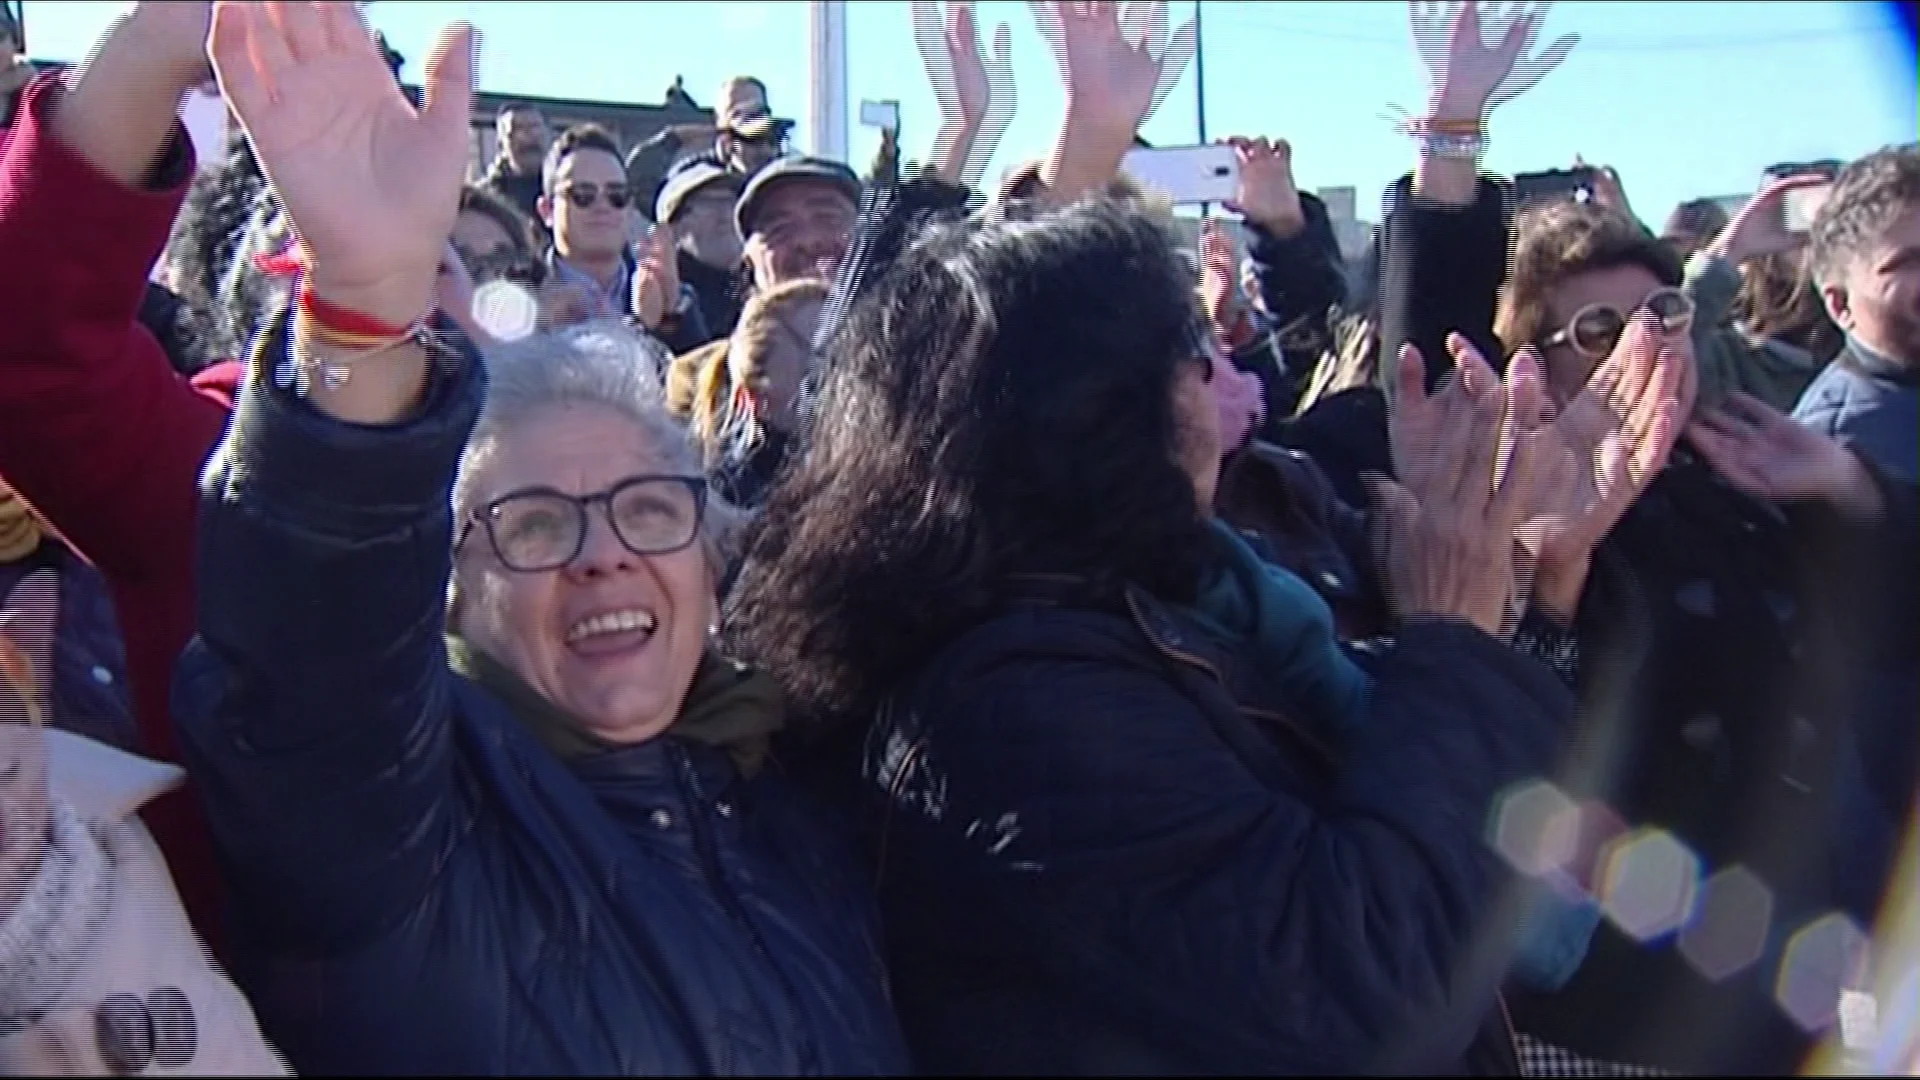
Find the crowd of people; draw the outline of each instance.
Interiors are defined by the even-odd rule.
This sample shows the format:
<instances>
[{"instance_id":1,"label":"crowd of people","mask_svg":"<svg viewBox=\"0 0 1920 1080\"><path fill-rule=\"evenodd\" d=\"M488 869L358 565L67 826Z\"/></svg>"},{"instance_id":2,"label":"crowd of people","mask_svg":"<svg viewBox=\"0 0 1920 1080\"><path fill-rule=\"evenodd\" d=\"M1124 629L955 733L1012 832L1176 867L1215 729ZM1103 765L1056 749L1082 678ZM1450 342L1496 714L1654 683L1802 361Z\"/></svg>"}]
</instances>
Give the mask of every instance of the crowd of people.
<instances>
[{"instance_id":1,"label":"crowd of people","mask_svg":"<svg viewBox=\"0 0 1920 1080\"><path fill-rule=\"evenodd\" d=\"M984 50L970 5L913 4L916 39L944 119L924 164L901 163L892 138L871 170L795 153L757 78L725 84L710 145L671 131L640 146L512 104L497 115L497 160L468 184L476 35L449 27L412 95L354 3L140 1L77 69L21 78L0 141L0 799L0 1070L12 1074L1218 1074L1781 1075L1808 1067L1920 1073L1920 146L1769 180L1737 214L1696 201L1649 229L1610 169L1583 195L1530 201L1480 164L1503 104L1549 76L1577 40L1536 47L1544 4L1487 27L1478 4L1410 5L1431 91L1363 274L1348 272L1323 203L1298 189L1284 139L1233 137L1238 193L1190 251L1167 202L1121 169L1193 49L1160 4L1035 3L1066 92L1053 149L984 185L1014 105L1005 26ZM177 110L212 79L238 123L224 157L199 169ZM1808 229L1788 228L1794 193L1831 188Z\"/></svg>"}]
</instances>

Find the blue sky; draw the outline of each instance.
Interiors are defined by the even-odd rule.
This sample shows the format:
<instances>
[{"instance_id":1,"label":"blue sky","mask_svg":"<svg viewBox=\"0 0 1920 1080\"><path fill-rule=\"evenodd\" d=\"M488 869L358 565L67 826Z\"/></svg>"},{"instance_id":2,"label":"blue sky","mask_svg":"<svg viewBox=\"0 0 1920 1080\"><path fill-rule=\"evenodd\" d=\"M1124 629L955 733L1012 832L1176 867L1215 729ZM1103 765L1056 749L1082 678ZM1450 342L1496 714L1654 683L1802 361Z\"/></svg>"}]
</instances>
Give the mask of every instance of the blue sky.
<instances>
[{"instance_id":1,"label":"blue sky","mask_svg":"<svg viewBox=\"0 0 1920 1080\"><path fill-rule=\"evenodd\" d=\"M1554 5L1541 40L1576 31L1584 39L1567 62L1532 91L1501 108L1490 125L1489 167L1504 173L1565 166L1576 156L1618 168L1635 208L1656 227L1675 203L1689 197L1751 191L1761 168L1778 161L1852 157L1890 142L1914 140L1920 117L1914 54L1889 4L1865 2L1568 2ZM704 105L727 75L755 73L769 85L776 110L801 121L805 145L807 14L802 2L681 3L463 2L383 0L370 7L370 18L408 58L413 79L437 28L464 18L483 32L481 83L486 90L656 103L677 74ZM1416 108L1424 96L1424 75L1407 33L1405 4L1394 2L1274 2L1207 0L1203 17L1207 120L1211 137L1235 133L1289 138L1302 186L1357 185L1362 217L1377 217L1378 191L1409 166L1412 147L1380 118L1392 103ZM938 112L912 42L907 3L855 0L849 4L850 99L899 99L908 156L921 154L938 124ZM1057 74L1024 3L990 0L977 6L984 33L1000 21L1011 24L1019 110L991 170L1046 151L1063 99ZM76 60L125 3L27 0L26 23L34 56ZM1144 135L1161 146L1195 139L1195 73L1191 67ZM851 147L856 163L869 159L877 136L855 126ZM1194 10L1186 1L1172 5L1176 23Z\"/></svg>"}]
</instances>

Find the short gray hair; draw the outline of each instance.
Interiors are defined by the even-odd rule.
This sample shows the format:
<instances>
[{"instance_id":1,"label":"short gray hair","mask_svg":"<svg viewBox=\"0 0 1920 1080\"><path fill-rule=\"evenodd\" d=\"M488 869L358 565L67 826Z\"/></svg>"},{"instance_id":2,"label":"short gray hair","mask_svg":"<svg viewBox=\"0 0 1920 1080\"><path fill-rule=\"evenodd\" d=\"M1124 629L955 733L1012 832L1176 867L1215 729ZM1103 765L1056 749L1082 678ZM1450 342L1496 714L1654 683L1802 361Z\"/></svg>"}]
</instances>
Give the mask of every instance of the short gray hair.
<instances>
[{"instance_id":1,"label":"short gray hair","mask_svg":"<svg viewBox=\"0 0 1920 1080\"><path fill-rule=\"evenodd\" d=\"M1832 283L1874 240L1902 215L1920 206L1920 144L1911 143L1882 149L1848 164L1837 177L1831 194L1811 225L1809 269L1816 283Z\"/></svg>"},{"instance_id":2,"label":"short gray hair","mask_svg":"<svg viewBox=\"0 0 1920 1080\"><path fill-rule=\"evenodd\" d=\"M534 413L557 404L582 403L604 406L629 419L669 470L681 475L704 476L703 457L684 424L668 411L660 373L669 357L654 339L639 335L617 320L598 320L562 331L539 334L489 348L484 355L489 384L480 416L463 452L452 495L456 520L463 520L484 497L477 480L507 434ZM709 487L699 540L717 582L725 572L742 514Z\"/></svg>"}]
</instances>

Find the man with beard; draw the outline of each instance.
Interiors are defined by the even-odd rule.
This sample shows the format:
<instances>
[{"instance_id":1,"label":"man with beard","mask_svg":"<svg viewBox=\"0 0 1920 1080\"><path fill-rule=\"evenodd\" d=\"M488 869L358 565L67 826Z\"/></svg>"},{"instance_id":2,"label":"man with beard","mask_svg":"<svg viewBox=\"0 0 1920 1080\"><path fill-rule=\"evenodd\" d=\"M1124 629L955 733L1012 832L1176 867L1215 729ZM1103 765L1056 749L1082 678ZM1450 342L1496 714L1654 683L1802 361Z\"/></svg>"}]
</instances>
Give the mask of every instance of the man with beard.
<instances>
[{"instance_id":1,"label":"man with beard","mask_svg":"<svg viewBox=\"0 0 1920 1080\"><path fill-rule=\"evenodd\" d=\"M1891 474L1909 482L1920 480L1920 143L1880 150L1845 167L1811 228L1811 271L1831 317L1847 334L1846 348L1803 394L1794 416L1802 423L1847 443Z\"/></svg>"}]
</instances>

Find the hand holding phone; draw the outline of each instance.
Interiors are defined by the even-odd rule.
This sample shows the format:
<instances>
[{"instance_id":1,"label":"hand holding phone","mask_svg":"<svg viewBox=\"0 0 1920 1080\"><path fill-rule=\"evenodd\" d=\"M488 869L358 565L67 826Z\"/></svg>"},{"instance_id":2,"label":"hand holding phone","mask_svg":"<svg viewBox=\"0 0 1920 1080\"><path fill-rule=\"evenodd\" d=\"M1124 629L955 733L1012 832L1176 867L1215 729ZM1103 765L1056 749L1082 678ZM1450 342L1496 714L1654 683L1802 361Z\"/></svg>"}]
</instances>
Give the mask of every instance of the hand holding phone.
<instances>
[{"instance_id":1,"label":"hand holding phone","mask_svg":"<svg viewBox=\"0 0 1920 1080\"><path fill-rule=\"evenodd\" d=\"M1522 206L1568 198L1585 201L1592 199L1599 181L1597 170L1589 166L1580 166L1570 169L1517 174L1513 178L1516 200Z\"/></svg>"},{"instance_id":2,"label":"hand holding phone","mask_svg":"<svg viewBox=\"0 0 1920 1080\"><path fill-rule=\"evenodd\" d=\"M1707 250L1736 264L1799 248L1807 242L1806 228L1818 206L1831 191L1831 182L1818 172L1776 179L1767 184L1736 214L1722 233L1712 241ZM1805 214L1804 222L1795 227L1793 219L1796 214ZM1798 199L1799 210L1791 210L1789 205Z\"/></svg>"},{"instance_id":3,"label":"hand holding phone","mask_svg":"<svg viewBox=\"0 0 1920 1080\"><path fill-rule=\"evenodd\" d=\"M1225 143L1161 148L1141 148L1129 152L1122 162L1122 171L1148 190L1168 197L1176 204L1225 203L1235 199L1240 185L1240 160L1235 148Z\"/></svg>"}]
</instances>

